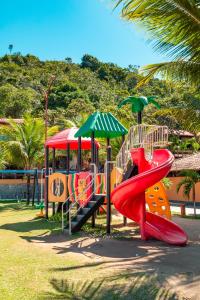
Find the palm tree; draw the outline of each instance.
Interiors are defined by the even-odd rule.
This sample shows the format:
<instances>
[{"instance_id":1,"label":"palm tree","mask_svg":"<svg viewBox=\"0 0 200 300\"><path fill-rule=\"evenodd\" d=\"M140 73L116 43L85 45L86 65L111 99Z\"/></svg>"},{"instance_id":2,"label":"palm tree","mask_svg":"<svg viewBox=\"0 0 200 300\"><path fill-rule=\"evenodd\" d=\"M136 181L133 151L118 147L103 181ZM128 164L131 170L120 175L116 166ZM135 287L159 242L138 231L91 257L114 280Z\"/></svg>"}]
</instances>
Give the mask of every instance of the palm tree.
<instances>
[{"instance_id":1,"label":"palm tree","mask_svg":"<svg viewBox=\"0 0 200 300\"><path fill-rule=\"evenodd\" d=\"M23 124L18 124L12 120L9 121L9 126L7 126L0 128L1 135L5 136L4 137L4 141L1 142L2 147L4 148L7 154L7 161L11 164L23 169L28 170L32 169L38 166L43 161L44 153L45 129L44 123L42 119L36 119L30 116L31 115L26 115L23 120ZM27 205L30 201L30 175L27 175ZM53 134L58 131L58 126L53 127L49 128L48 133L49 136Z\"/></svg>"},{"instance_id":2,"label":"palm tree","mask_svg":"<svg viewBox=\"0 0 200 300\"><path fill-rule=\"evenodd\" d=\"M13 44L9 44L8 48L11 55L13 48Z\"/></svg>"},{"instance_id":3,"label":"palm tree","mask_svg":"<svg viewBox=\"0 0 200 300\"><path fill-rule=\"evenodd\" d=\"M131 104L131 108L133 113L138 113L138 119L137 117L138 123L139 124L143 123L142 122L142 112L144 109L144 107L152 103L152 104L158 108L160 108L160 106L157 101L155 101L156 96L151 96L147 97L143 96L129 96L129 97L125 99L119 103L118 108L120 108L125 105L127 104Z\"/></svg>"},{"instance_id":4,"label":"palm tree","mask_svg":"<svg viewBox=\"0 0 200 300\"><path fill-rule=\"evenodd\" d=\"M190 195L191 191L192 193L192 197L194 208L194 215L196 218L196 204L195 200L196 200L195 186L200 180L200 176L196 171L192 170L185 170L180 173L181 176L184 176L184 178L178 183L177 188L177 194L182 186L183 188L183 195L187 197L188 201L190 197Z\"/></svg>"},{"instance_id":5,"label":"palm tree","mask_svg":"<svg viewBox=\"0 0 200 300\"><path fill-rule=\"evenodd\" d=\"M173 80L184 80L190 84L197 86L200 84L200 8L199 1L195 0L154 0L114 0L118 2L116 6L122 4L122 17L130 21L134 21L138 24L143 26L146 31L150 34L150 40L153 44L155 50L166 54L173 59L171 62L166 62L154 64L143 67L143 71L146 76L139 82L138 86L140 86L146 82L155 75L161 74L162 75Z\"/></svg>"}]
</instances>

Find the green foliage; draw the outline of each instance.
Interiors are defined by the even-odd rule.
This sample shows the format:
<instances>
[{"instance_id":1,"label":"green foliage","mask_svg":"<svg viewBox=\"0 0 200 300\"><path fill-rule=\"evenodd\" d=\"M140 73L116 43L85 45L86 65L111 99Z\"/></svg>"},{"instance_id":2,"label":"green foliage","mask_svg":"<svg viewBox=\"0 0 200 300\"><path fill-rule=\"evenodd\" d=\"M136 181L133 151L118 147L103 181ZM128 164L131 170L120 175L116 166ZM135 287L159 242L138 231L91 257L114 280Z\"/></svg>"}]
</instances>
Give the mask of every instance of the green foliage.
<instances>
[{"instance_id":1,"label":"green foliage","mask_svg":"<svg viewBox=\"0 0 200 300\"><path fill-rule=\"evenodd\" d=\"M199 1L191 0L175 0L171 1L159 0L154 1L148 0L116 0L117 5L123 3L122 12L122 16L127 20L136 22L138 24L143 26L150 36L151 43L153 43L155 50L164 53L173 59L173 61L150 65L142 68L146 75L146 77L142 79L138 87L145 83L156 74L161 74L173 80L183 80L198 87L200 83L200 70L199 66L200 60L200 29L200 12Z\"/></svg>"},{"instance_id":2,"label":"green foliage","mask_svg":"<svg viewBox=\"0 0 200 300\"><path fill-rule=\"evenodd\" d=\"M35 102L36 104L36 94L33 90L29 88L25 89L20 88L18 89L9 83L6 83L6 84L0 87L0 115L7 117L11 116L15 118L19 118L21 116L25 113L31 111L33 103Z\"/></svg>"},{"instance_id":3,"label":"green foliage","mask_svg":"<svg viewBox=\"0 0 200 300\"><path fill-rule=\"evenodd\" d=\"M4 141L1 142L1 146L6 154L7 161L12 165L25 169L30 169L38 166L39 163L43 160L45 132L44 122L42 119L38 119L34 118L29 115L26 115L23 120L23 124L16 124L14 121L10 120L9 123L10 126L5 126L0 128L0 132L3 137L4 135ZM56 133L58 130L57 126L49 128L48 133L49 136Z\"/></svg>"},{"instance_id":4,"label":"green foliage","mask_svg":"<svg viewBox=\"0 0 200 300\"><path fill-rule=\"evenodd\" d=\"M62 214L60 213L55 213L55 214L49 217L49 221L56 222L57 222L61 223L62 221Z\"/></svg>"},{"instance_id":5,"label":"green foliage","mask_svg":"<svg viewBox=\"0 0 200 300\"><path fill-rule=\"evenodd\" d=\"M161 107L158 112L153 104L145 107L145 112L143 116L143 121L149 124L159 124L166 125L174 129L182 128L197 133L200 129L199 122L200 100L199 92L190 87L178 84L169 84L158 79L151 79L148 84L136 90L136 85L143 78L139 75L136 67L121 68L114 64L101 62L95 57L88 55L84 55L81 64L75 64L69 59L62 61L41 61L36 57L30 54L23 56L19 53L5 56L0 59L0 117L22 118L25 113L29 113L33 116L44 118L44 99L42 91L47 89L49 78L54 74L56 78L49 97L49 126L58 125L61 129L75 125L78 126L86 119L88 115L97 110L104 112L110 112L122 122L127 128L136 123L136 118L132 114L128 107L124 106L119 110L117 107L120 102L131 95L135 96L138 94L156 96Z\"/></svg>"},{"instance_id":6,"label":"green foliage","mask_svg":"<svg viewBox=\"0 0 200 300\"><path fill-rule=\"evenodd\" d=\"M183 187L183 195L187 197L188 200L190 198L190 194L192 191L192 196L194 207L194 214L196 217L196 209L195 200L196 202L195 187L196 183L200 182L200 177L199 173L193 170L182 170L184 171L180 172L180 176L184 176L184 177L177 185L176 190L177 188L177 193L179 192L181 187Z\"/></svg>"},{"instance_id":7,"label":"green foliage","mask_svg":"<svg viewBox=\"0 0 200 300\"><path fill-rule=\"evenodd\" d=\"M169 149L173 152L177 152L186 151L191 150L189 151L195 152L199 151L200 148L200 144L198 142L196 138L189 138L181 140L178 136L172 136L170 139L170 144Z\"/></svg>"},{"instance_id":8,"label":"green foliage","mask_svg":"<svg viewBox=\"0 0 200 300\"><path fill-rule=\"evenodd\" d=\"M166 177L162 179L162 182L164 186L166 189L170 189L171 185L172 187L172 181L168 178Z\"/></svg>"}]
</instances>

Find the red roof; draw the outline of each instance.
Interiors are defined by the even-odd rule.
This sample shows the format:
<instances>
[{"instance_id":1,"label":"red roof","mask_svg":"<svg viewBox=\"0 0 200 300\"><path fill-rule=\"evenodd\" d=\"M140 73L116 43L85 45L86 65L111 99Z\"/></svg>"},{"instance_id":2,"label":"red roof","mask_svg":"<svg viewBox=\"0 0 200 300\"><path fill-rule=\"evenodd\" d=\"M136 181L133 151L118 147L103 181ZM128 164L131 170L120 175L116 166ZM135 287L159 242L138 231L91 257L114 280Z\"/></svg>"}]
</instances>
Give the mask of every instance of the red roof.
<instances>
[{"instance_id":1,"label":"red roof","mask_svg":"<svg viewBox=\"0 0 200 300\"><path fill-rule=\"evenodd\" d=\"M75 138L74 136L76 132L77 132L79 128L73 127L64 130L58 133L46 141L45 146L49 146L50 148L54 148L58 149L63 150L67 149L67 144L70 144L70 150L77 150L78 148L78 138ZM81 138L81 149L84 150L90 150L91 148L91 139L89 138ZM98 148L99 147L99 143L95 141L95 142Z\"/></svg>"}]
</instances>

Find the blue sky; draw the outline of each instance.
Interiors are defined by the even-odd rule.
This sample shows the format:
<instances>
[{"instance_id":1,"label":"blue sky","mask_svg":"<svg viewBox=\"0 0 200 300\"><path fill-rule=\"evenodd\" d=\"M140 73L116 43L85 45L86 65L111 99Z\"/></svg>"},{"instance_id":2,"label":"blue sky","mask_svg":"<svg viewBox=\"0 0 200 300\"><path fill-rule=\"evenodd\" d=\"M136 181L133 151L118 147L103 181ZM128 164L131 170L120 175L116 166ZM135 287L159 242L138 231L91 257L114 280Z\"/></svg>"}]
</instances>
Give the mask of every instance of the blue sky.
<instances>
[{"instance_id":1,"label":"blue sky","mask_svg":"<svg viewBox=\"0 0 200 300\"><path fill-rule=\"evenodd\" d=\"M112 0L13 0L8 1L2 1L1 5L0 20L0 56L8 52L8 45L13 43L14 47L13 51L20 52L24 54L30 53L35 55L44 60L56 59L57 60L62 60L66 57L71 57L74 62L80 62L82 56L86 53L96 56L99 59L106 62L114 62L121 66L125 67L131 64L141 66L150 63L160 62L166 60L166 58L154 52L151 46L147 44L144 33L138 30L135 26L120 19L119 11L112 11Z\"/></svg>"}]
</instances>

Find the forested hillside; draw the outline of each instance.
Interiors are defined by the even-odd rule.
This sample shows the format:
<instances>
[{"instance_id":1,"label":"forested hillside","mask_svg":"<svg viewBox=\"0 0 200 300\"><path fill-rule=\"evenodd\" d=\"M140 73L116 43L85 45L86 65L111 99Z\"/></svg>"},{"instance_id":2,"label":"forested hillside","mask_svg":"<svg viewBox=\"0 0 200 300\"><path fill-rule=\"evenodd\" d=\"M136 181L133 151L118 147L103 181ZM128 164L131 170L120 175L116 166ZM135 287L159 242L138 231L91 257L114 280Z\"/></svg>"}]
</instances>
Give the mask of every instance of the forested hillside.
<instances>
[{"instance_id":1,"label":"forested hillside","mask_svg":"<svg viewBox=\"0 0 200 300\"><path fill-rule=\"evenodd\" d=\"M199 92L185 85L168 83L158 79L154 79L140 89L136 89L136 86L141 77L138 73L137 67L129 65L127 68L122 68L112 63L105 63L101 62L95 57L88 55L84 55L80 64L74 64L71 58L67 58L62 61L41 61L36 57L32 55L23 56L19 54L14 54L5 56L0 58L0 117L8 117L19 118L28 112L35 116L44 116L44 108L43 91L47 89L48 82L53 74L56 78L49 99L49 120L51 125L58 124L62 128L69 125L69 120L78 125L82 122L88 114L96 110L105 111L110 111L124 123L127 127L137 121L131 114L130 106L124 107L118 111L117 104L128 95L139 94L147 96L156 95L157 99L161 106L161 110L157 111L154 106L150 106L145 110L144 117L144 122L149 123L154 123L165 124L173 128L182 128L189 129L195 132L199 130L199 123L200 99Z\"/></svg>"}]
</instances>

